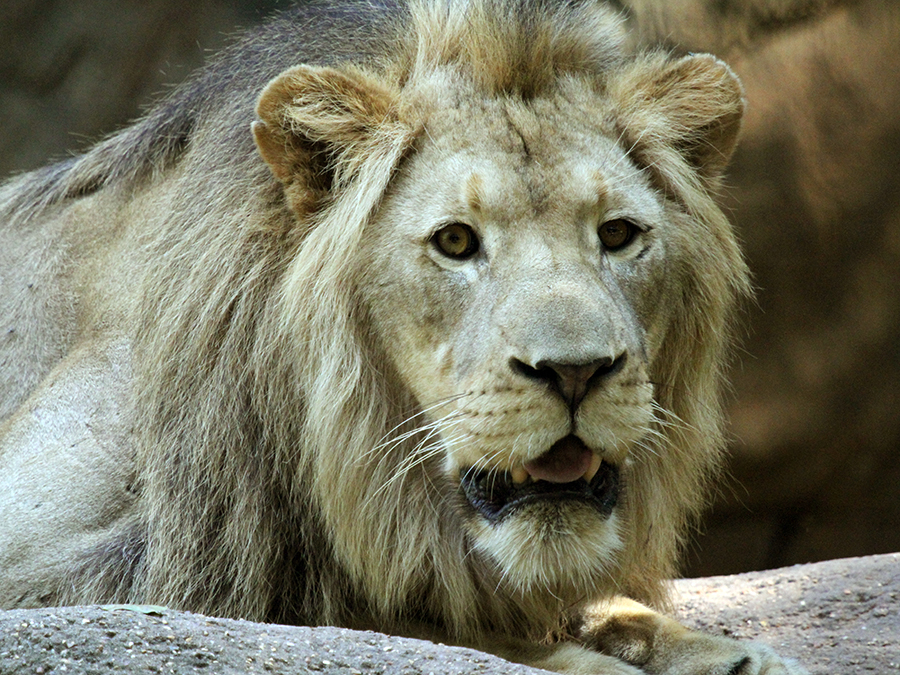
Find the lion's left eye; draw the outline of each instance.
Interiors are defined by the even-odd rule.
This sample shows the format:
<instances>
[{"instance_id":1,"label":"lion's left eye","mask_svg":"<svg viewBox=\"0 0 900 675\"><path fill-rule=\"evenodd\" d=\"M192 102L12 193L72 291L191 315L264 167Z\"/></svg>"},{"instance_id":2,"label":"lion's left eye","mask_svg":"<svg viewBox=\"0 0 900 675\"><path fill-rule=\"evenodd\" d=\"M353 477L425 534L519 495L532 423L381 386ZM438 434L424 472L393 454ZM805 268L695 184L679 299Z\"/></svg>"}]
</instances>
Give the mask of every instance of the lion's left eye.
<instances>
[{"instance_id":1,"label":"lion's left eye","mask_svg":"<svg viewBox=\"0 0 900 675\"><path fill-rule=\"evenodd\" d=\"M602 244L607 250L614 251L621 249L625 247L632 242L639 231L638 227L629 221L622 219L615 219L602 223L598 229L598 235Z\"/></svg>"},{"instance_id":2,"label":"lion's left eye","mask_svg":"<svg viewBox=\"0 0 900 675\"><path fill-rule=\"evenodd\" d=\"M452 258L461 259L470 257L478 251L479 247L478 237L469 225L461 223L451 223L437 231L432 237L433 244L445 255Z\"/></svg>"}]
</instances>

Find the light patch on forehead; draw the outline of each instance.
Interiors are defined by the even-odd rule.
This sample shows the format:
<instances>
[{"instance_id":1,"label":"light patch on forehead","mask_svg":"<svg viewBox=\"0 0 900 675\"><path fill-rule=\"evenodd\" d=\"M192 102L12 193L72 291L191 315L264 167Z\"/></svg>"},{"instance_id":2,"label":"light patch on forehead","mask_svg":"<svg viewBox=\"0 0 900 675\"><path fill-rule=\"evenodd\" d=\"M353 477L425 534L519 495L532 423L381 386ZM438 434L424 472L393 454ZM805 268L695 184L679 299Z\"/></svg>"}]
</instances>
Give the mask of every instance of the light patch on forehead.
<instances>
[{"instance_id":1,"label":"light patch on forehead","mask_svg":"<svg viewBox=\"0 0 900 675\"><path fill-rule=\"evenodd\" d=\"M655 191L647 178L611 140L600 137L593 148L584 152L572 165L570 185L573 199L588 208L602 214L614 212L620 217L631 218L649 225L660 219L662 206L659 194Z\"/></svg>"},{"instance_id":2,"label":"light patch on forehead","mask_svg":"<svg viewBox=\"0 0 900 675\"><path fill-rule=\"evenodd\" d=\"M472 172L468 177L463 186L463 200L473 212L478 213L483 209L484 203L484 181L480 174Z\"/></svg>"},{"instance_id":3,"label":"light patch on forehead","mask_svg":"<svg viewBox=\"0 0 900 675\"><path fill-rule=\"evenodd\" d=\"M599 208L603 208L609 197L609 188L606 176L601 169L595 167L588 180L588 186L589 194L593 195L595 199L595 205Z\"/></svg>"},{"instance_id":4,"label":"light patch on forehead","mask_svg":"<svg viewBox=\"0 0 900 675\"><path fill-rule=\"evenodd\" d=\"M533 216L534 210L527 187L520 175L508 165L508 156L502 153L496 153L492 156L478 156L467 152L459 156L458 169L454 172L462 178L454 189L456 193L454 197L455 206L475 215L480 219L501 222L508 222Z\"/></svg>"},{"instance_id":5,"label":"light patch on forehead","mask_svg":"<svg viewBox=\"0 0 900 675\"><path fill-rule=\"evenodd\" d=\"M587 156L575 157L566 167L565 175L566 179L559 187L559 197L567 201L580 214L604 212L615 198L615 181L611 181L609 176L604 166L598 166L595 157L586 153Z\"/></svg>"}]
</instances>

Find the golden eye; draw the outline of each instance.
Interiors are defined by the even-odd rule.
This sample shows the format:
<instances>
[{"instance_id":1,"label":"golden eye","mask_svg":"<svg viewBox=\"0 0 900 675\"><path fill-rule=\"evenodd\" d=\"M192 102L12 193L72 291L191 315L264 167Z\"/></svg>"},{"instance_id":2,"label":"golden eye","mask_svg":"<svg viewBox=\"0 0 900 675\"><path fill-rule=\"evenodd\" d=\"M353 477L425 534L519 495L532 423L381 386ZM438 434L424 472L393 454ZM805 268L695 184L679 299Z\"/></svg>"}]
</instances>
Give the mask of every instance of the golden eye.
<instances>
[{"instance_id":1,"label":"golden eye","mask_svg":"<svg viewBox=\"0 0 900 675\"><path fill-rule=\"evenodd\" d=\"M445 255L452 258L463 259L471 256L478 251L479 245L478 238L470 226L462 223L452 223L438 230L432 237L432 243Z\"/></svg>"},{"instance_id":2,"label":"golden eye","mask_svg":"<svg viewBox=\"0 0 900 675\"><path fill-rule=\"evenodd\" d=\"M614 251L622 248L631 243L639 229L633 224L623 219L614 219L601 224L598 230L598 234L602 244L608 250Z\"/></svg>"}]
</instances>

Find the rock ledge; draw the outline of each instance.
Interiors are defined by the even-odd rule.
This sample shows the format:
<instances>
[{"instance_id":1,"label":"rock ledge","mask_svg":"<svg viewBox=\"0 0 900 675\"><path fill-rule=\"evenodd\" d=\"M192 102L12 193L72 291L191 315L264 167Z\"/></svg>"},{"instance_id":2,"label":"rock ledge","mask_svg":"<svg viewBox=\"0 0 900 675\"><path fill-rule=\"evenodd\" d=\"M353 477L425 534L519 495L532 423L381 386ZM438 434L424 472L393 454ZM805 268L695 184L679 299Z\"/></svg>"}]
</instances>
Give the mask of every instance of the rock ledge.
<instances>
[{"instance_id":1,"label":"rock ledge","mask_svg":"<svg viewBox=\"0 0 900 675\"><path fill-rule=\"evenodd\" d=\"M541 672L471 650L379 634L327 627L314 628L259 624L245 621L220 619L162 608L139 606L88 606L0 612L0 675L26 673L48 674L69 672L99 674L138 670L151 673L320 673L324 675L412 675L480 673L528 674ZM900 553L862 558L847 559L741 575L677 581L674 588L678 614L687 625L710 632L760 640L801 661L813 675L900 672Z\"/></svg>"}]
</instances>

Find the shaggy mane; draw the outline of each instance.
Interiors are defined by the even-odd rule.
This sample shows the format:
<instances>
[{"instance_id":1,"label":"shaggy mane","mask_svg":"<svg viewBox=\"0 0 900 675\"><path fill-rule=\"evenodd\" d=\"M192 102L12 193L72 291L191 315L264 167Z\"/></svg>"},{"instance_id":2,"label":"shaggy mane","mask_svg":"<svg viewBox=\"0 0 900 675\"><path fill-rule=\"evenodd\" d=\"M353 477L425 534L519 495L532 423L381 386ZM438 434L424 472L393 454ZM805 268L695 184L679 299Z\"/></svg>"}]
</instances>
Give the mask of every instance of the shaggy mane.
<instances>
[{"instance_id":1,"label":"shaggy mane","mask_svg":"<svg viewBox=\"0 0 900 675\"><path fill-rule=\"evenodd\" d=\"M427 73L445 65L457 68L480 87L486 95L513 94L526 98L538 95L565 73L601 74L621 60L624 35L620 21L612 10L597 2L489 0L426 2L417 0L412 3L408 28L403 32L410 36L406 56L411 71Z\"/></svg>"}]
</instances>

